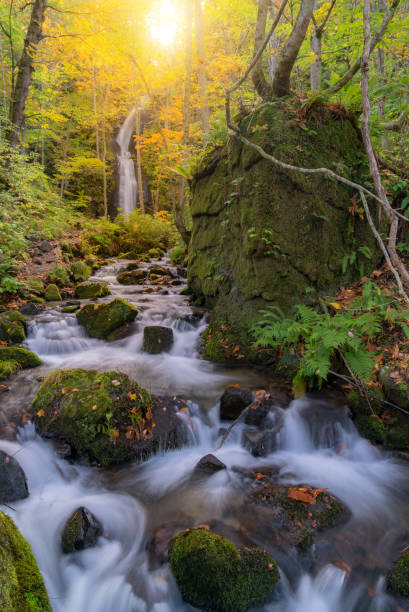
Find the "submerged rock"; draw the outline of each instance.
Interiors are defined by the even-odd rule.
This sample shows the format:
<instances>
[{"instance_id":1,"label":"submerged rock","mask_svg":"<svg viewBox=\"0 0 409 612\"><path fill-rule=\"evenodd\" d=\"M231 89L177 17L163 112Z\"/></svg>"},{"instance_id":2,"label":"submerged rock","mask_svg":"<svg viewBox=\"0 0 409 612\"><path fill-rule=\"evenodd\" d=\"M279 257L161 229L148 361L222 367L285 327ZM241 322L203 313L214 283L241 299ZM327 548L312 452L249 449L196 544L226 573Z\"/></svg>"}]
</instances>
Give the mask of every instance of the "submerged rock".
<instances>
[{"instance_id":1,"label":"submerged rock","mask_svg":"<svg viewBox=\"0 0 409 612\"><path fill-rule=\"evenodd\" d=\"M263 603L271 592L279 579L277 564L270 554L258 547L238 549L229 540L199 528L182 532L173 541L169 555L171 568L184 601L199 609L223 612L243 612L253 605Z\"/></svg>"},{"instance_id":2,"label":"submerged rock","mask_svg":"<svg viewBox=\"0 0 409 612\"><path fill-rule=\"evenodd\" d=\"M101 373L94 370L57 370L47 378L38 391L33 403L35 423L38 430L41 435L67 441L78 456L87 456L103 466L107 466L133 460L141 460L147 458L159 449L163 450L179 446L184 440L184 427L182 421L175 414L180 407L178 401L167 398L151 397L149 393L126 375L118 372L107 372Z\"/></svg>"},{"instance_id":3,"label":"submerged rock","mask_svg":"<svg viewBox=\"0 0 409 612\"><path fill-rule=\"evenodd\" d=\"M62 298L59 290L56 284L49 284L46 289L45 296L46 301L62 301Z\"/></svg>"},{"instance_id":4,"label":"submerged rock","mask_svg":"<svg viewBox=\"0 0 409 612\"><path fill-rule=\"evenodd\" d=\"M86 549L95 546L99 537L103 534L103 529L101 524L95 516L85 507L81 507L75 510L66 523L62 536L62 547L63 553L67 554Z\"/></svg>"},{"instance_id":5,"label":"submerged rock","mask_svg":"<svg viewBox=\"0 0 409 612\"><path fill-rule=\"evenodd\" d=\"M44 582L30 546L20 533L11 518L0 512L0 554L1 570L0 593L0 609L7 612L52 612Z\"/></svg>"},{"instance_id":6,"label":"submerged rock","mask_svg":"<svg viewBox=\"0 0 409 612\"><path fill-rule=\"evenodd\" d=\"M0 505L27 498L29 494L26 477L18 462L12 457L0 450Z\"/></svg>"},{"instance_id":7,"label":"submerged rock","mask_svg":"<svg viewBox=\"0 0 409 612\"><path fill-rule=\"evenodd\" d=\"M116 299L106 304L88 304L82 307L76 315L78 323L83 325L89 337L105 339L111 341L116 339L115 331L125 325L132 323L138 314L138 309L120 298Z\"/></svg>"},{"instance_id":8,"label":"submerged rock","mask_svg":"<svg viewBox=\"0 0 409 612\"><path fill-rule=\"evenodd\" d=\"M228 387L223 394L220 401L220 418L223 420L235 420L248 405L252 403L253 399L253 394L249 391L234 387Z\"/></svg>"},{"instance_id":9,"label":"submerged rock","mask_svg":"<svg viewBox=\"0 0 409 612\"><path fill-rule=\"evenodd\" d=\"M22 342L26 339L25 324L25 318L23 314L16 310L12 310L0 314L0 339L10 343L18 343Z\"/></svg>"},{"instance_id":10,"label":"submerged rock","mask_svg":"<svg viewBox=\"0 0 409 612\"><path fill-rule=\"evenodd\" d=\"M80 284L76 287L75 291L78 298L83 299L88 299L92 298L105 297L111 293L108 287L105 283L101 283L88 281Z\"/></svg>"},{"instance_id":11,"label":"submerged rock","mask_svg":"<svg viewBox=\"0 0 409 612\"><path fill-rule=\"evenodd\" d=\"M161 326L148 326L144 328L143 344L142 349L145 353L153 354L157 354L168 351L173 347L174 337L172 328Z\"/></svg>"}]
</instances>

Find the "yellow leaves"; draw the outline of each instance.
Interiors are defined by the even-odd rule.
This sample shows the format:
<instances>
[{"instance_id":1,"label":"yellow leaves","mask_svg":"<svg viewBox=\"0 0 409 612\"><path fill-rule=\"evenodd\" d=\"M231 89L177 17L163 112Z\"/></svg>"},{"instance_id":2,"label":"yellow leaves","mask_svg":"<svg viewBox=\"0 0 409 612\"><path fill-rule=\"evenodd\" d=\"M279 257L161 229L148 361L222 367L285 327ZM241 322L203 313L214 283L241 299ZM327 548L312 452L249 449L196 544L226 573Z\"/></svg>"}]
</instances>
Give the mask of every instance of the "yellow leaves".
<instances>
[{"instance_id":1,"label":"yellow leaves","mask_svg":"<svg viewBox=\"0 0 409 612\"><path fill-rule=\"evenodd\" d=\"M341 309L341 304L337 302L329 302L329 306L331 306L334 310L338 310L337 311Z\"/></svg>"},{"instance_id":2,"label":"yellow leaves","mask_svg":"<svg viewBox=\"0 0 409 612\"><path fill-rule=\"evenodd\" d=\"M39 418L45 417L45 413L44 409L41 409L36 412L38 413L36 413Z\"/></svg>"},{"instance_id":3,"label":"yellow leaves","mask_svg":"<svg viewBox=\"0 0 409 612\"><path fill-rule=\"evenodd\" d=\"M63 387L61 391L61 395L65 395L69 390L70 392L70 388L66 387Z\"/></svg>"},{"instance_id":4,"label":"yellow leaves","mask_svg":"<svg viewBox=\"0 0 409 612\"><path fill-rule=\"evenodd\" d=\"M128 396L131 401L136 401L137 397L136 393L134 393L128 392Z\"/></svg>"}]
</instances>

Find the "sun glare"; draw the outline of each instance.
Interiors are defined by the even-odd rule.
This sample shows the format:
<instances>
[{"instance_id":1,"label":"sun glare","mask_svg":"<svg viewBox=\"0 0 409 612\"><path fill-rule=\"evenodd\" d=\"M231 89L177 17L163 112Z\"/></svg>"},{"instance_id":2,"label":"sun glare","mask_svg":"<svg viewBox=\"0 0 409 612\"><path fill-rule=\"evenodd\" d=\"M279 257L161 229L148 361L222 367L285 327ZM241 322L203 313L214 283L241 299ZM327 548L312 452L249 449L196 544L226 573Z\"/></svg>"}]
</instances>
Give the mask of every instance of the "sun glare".
<instances>
[{"instance_id":1,"label":"sun glare","mask_svg":"<svg viewBox=\"0 0 409 612\"><path fill-rule=\"evenodd\" d=\"M151 37L165 46L170 46L175 40L178 28L177 23L178 18L177 11L173 3L168 0L162 0L158 8L149 17L150 27L149 25Z\"/></svg>"}]
</instances>

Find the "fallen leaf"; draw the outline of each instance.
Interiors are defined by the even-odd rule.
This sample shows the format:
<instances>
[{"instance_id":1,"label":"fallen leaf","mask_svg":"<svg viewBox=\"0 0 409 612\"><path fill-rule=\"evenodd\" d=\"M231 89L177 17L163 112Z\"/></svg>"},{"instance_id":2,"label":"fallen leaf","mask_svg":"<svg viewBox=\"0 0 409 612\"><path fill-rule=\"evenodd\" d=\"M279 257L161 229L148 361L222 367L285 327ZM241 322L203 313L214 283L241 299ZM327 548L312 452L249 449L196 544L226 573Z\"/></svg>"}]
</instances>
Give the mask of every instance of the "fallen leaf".
<instances>
[{"instance_id":1,"label":"fallen leaf","mask_svg":"<svg viewBox=\"0 0 409 612\"><path fill-rule=\"evenodd\" d=\"M119 381L115 379L116 380L112 380L111 382L113 386L119 386L120 384L120 382Z\"/></svg>"},{"instance_id":2,"label":"fallen leaf","mask_svg":"<svg viewBox=\"0 0 409 612\"><path fill-rule=\"evenodd\" d=\"M327 490L324 488L318 489L314 489L310 487L306 486L299 487L291 487L287 497L305 503L316 504L316 499L318 495Z\"/></svg>"},{"instance_id":3,"label":"fallen leaf","mask_svg":"<svg viewBox=\"0 0 409 612\"><path fill-rule=\"evenodd\" d=\"M342 570L346 572L348 578L350 575L351 569L349 565L344 562L340 560L334 559L336 560L332 560L332 564L336 566Z\"/></svg>"},{"instance_id":4,"label":"fallen leaf","mask_svg":"<svg viewBox=\"0 0 409 612\"><path fill-rule=\"evenodd\" d=\"M38 410L36 414L37 414L38 418L39 416L40 418L45 416L45 412L44 409L39 409L41 410Z\"/></svg>"}]
</instances>

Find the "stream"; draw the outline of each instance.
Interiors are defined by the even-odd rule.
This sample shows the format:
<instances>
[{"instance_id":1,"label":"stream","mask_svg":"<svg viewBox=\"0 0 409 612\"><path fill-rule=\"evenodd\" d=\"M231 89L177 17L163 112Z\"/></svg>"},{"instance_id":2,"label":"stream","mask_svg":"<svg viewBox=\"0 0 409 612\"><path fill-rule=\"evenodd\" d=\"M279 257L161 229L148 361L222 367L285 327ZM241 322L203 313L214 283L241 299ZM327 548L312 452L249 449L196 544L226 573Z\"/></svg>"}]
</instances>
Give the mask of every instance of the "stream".
<instances>
[{"instance_id":1,"label":"stream","mask_svg":"<svg viewBox=\"0 0 409 612\"><path fill-rule=\"evenodd\" d=\"M36 370L21 372L10 382L11 391L1 396L2 410L6 414L26 411L39 384L38 377L55 368L94 368L102 371L117 370L125 372L152 393L184 396L188 406L189 445L157 455L145 462L103 471L84 462L69 463L58 456L52 444L38 437L31 422L20 428L17 441L0 440L0 449L15 456L27 475L30 497L3 510L11 516L30 543L44 578L53 609L57 612L169 612L194 610L182 601L168 565L153 564L146 547L157 525L173 521L182 522L186 527L218 521L232 528L240 528L239 499L243 496L240 469L278 467L278 481L287 484L304 483L331 491L350 510L348 521L323 533L308 556L292 551L278 559L281 579L269 601L256 609L265 612L376 612L409 611L407 600L398 601L386 592L385 575L400 549L409 544L409 465L361 438L343 408L330 396L308 396L291 403L283 412L284 425L277 437L276 449L266 457L254 457L240 445L242 424L236 426L221 449L216 451L220 438L219 400L227 384L238 384L243 388L268 389L271 381L267 373L246 367L229 368L201 360L197 351L200 335L206 327L206 316L196 315L181 292L182 284L147 294L145 286L120 286L115 278L128 262L118 260L100 269L91 279L107 282L113 294L98 303L121 296L140 309L129 337L112 343L88 338L78 325L74 314L62 314L59 307L49 308L30 320L27 347L39 355L45 364ZM67 519L78 506L86 506L104 526L104 533L95 547L69 555L61 554L61 535ZM163 325L174 328L175 344L169 353L151 356L141 351L144 325ZM228 467L203 480L191 478L195 465L207 453L213 453ZM171 266L165 258L153 263Z\"/></svg>"}]
</instances>

